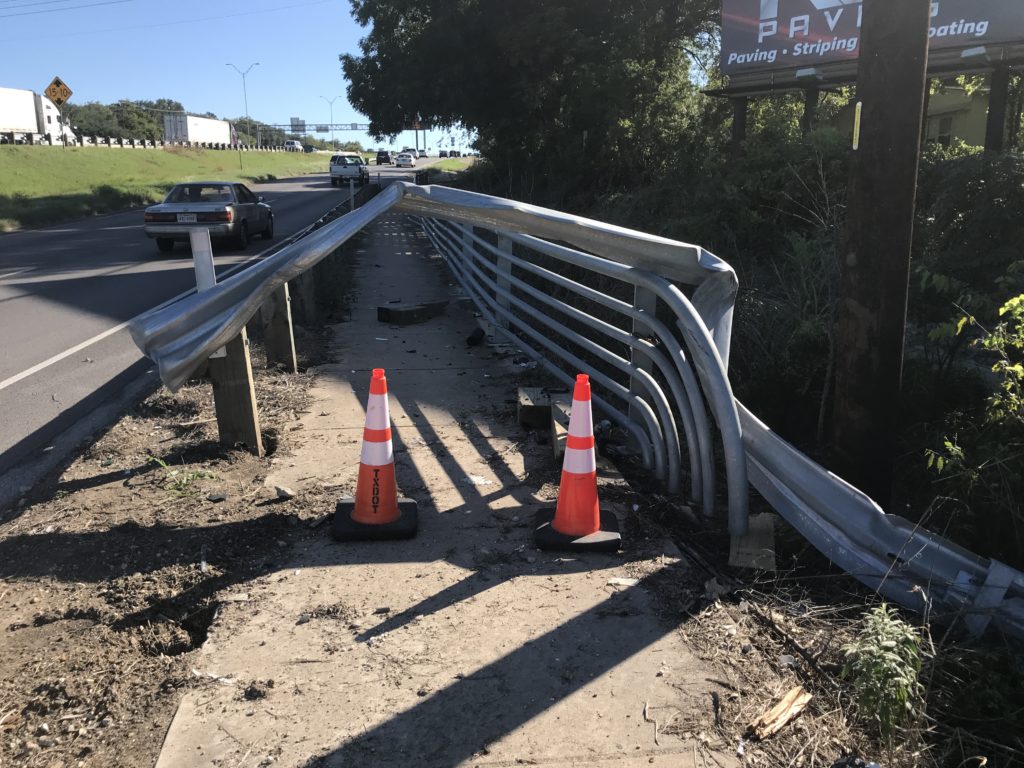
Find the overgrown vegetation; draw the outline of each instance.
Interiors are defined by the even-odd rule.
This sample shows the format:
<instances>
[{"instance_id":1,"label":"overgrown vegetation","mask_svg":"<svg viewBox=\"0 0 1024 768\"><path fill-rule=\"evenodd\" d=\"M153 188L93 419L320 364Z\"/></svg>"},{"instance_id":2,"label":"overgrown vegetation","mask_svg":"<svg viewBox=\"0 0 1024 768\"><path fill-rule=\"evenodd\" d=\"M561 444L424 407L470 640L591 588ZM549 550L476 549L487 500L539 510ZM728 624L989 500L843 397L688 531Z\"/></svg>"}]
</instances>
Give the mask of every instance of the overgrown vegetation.
<instances>
[{"instance_id":1,"label":"overgrown vegetation","mask_svg":"<svg viewBox=\"0 0 1024 768\"><path fill-rule=\"evenodd\" d=\"M921 639L918 631L902 620L890 606L883 603L866 613L863 624L856 639L844 647L845 663L842 675L851 682L858 706L859 715L876 726L884 739L893 739L899 728L915 716L919 717L922 708L923 688L919 679L922 663Z\"/></svg>"}]
</instances>

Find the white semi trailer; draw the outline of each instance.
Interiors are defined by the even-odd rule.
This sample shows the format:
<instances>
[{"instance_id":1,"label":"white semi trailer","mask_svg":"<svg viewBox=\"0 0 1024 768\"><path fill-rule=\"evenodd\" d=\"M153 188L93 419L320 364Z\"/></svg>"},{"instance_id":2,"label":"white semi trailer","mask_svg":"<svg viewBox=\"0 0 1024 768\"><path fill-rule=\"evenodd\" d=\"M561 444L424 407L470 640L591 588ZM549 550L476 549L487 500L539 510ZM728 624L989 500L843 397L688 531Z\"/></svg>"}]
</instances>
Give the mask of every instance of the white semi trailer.
<instances>
[{"instance_id":1,"label":"white semi trailer","mask_svg":"<svg viewBox=\"0 0 1024 768\"><path fill-rule=\"evenodd\" d=\"M198 143L221 144L230 144L232 140L230 123L226 121L181 114L169 114L164 116L165 141L185 141Z\"/></svg>"},{"instance_id":2,"label":"white semi trailer","mask_svg":"<svg viewBox=\"0 0 1024 768\"><path fill-rule=\"evenodd\" d=\"M52 143L60 143L63 134L70 141L75 138L70 127L62 123L59 109L46 97L29 90L0 87L0 143L36 143L48 141Z\"/></svg>"}]
</instances>

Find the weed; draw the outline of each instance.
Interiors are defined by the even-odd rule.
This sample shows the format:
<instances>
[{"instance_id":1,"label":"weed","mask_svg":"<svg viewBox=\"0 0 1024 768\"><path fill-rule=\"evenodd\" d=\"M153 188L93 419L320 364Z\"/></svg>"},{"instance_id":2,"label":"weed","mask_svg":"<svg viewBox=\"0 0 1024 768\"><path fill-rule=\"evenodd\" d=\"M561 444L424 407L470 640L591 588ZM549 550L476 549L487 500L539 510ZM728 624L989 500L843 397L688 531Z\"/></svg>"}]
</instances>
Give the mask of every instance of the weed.
<instances>
[{"instance_id":1,"label":"weed","mask_svg":"<svg viewBox=\"0 0 1024 768\"><path fill-rule=\"evenodd\" d=\"M854 641L844 646L845 663L841 674L851 682L857 701L860 716L875 723L883 737L888 740L912 716L921 712L923 699L923 689L919 679L921 668L921 637L918 631L901 619L893 608L884 603L866 613L863 625Z\"/></svg>"},{"instance_id":2,"label":"weed","mask_svg":"<svg viewBox=\"0 0 1024 768\"><path fill-rule=\"evenodd\" d=\"M147 463L159 465L165 472L164 485L172 495L179 497L187 496L196 492L195 485L199 480L216 478L213 473L203 470L195 470L185 471L173 468L165 461L158 457L150 456Z\"/></svg>"}]
</instances>

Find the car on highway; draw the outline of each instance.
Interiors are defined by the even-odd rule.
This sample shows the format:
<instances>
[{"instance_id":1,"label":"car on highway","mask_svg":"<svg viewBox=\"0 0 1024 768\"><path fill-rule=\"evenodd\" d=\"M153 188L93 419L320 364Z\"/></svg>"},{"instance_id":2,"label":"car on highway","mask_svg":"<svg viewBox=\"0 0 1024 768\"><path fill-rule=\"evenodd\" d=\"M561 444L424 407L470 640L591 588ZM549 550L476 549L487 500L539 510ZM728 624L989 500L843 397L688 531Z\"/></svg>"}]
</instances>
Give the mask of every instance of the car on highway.
<instances>
[{"instance_id":1,"label":"car on highway","mask_svg":"<svg viewBox=\"0 0 1024 768\"><path fill-rule=\"evenodd\" d=\"M427 158L428 156L427 151L422 149L418 151L418 158Z\"/></svg>"},{"instance_id":2,"label":"car on highway","mask_svg":"<svg viewBox=\"0 0 1024 768\"><path fill-rule=\"evenodd\" d=\"M258 235L265 239L272 239L274 232L274 221L272 208L244 185L239 183L219 181L180 183L172 188L162 203L146 208L144 215L144 231L147 237L155 240L158 250L163 253L172 252L175 241L189 241L189 231L198 228L208 229L211 238L231 241L237 248L245 248L251 236Z\"/></svg>"},{"instance_id":3,"label":"car on highway","mask_svg":"<svg viewBox=\"0 0 1024 768\"><path fill-rule=\"evenodd\" d=\"M369 182L369 169L363 157L356 153L341 153L332 155L329 166L329 171L331 183L335 187L345 185L350 179L361 185Z\"/></svg>"},{"instance_id":4,"label":"car on highway","mask_svg":"<svg viewBox=\"0 0 1024 768\"><path fill-rule=\"evenodd\" d=\"M381 150L377 152L376 159L376 165L388 164L392 164L393 161L390 151Z\"/></svg>"},{"instance_id":5,"label":"car on highway","mask_svg":"<svg viewBox=\"0 0 1024 768\"><path fill-rule=\"evenodd\" d=\"M448 156L448 151L444 150L440 150L438 154L439 159L440 158L447 158Z\"/></svg>"},{"instance_id":6,"label":"car on highway","mask_svg":"<svg viewBox=\"0 0 1024 768\"><path fill-rule=\"evenodd\" d=\"M396 167L407 167L411 168L416 166L416 159L411 153L403 152L398 155L395 161Z\"/></svg>"}]
</instances>

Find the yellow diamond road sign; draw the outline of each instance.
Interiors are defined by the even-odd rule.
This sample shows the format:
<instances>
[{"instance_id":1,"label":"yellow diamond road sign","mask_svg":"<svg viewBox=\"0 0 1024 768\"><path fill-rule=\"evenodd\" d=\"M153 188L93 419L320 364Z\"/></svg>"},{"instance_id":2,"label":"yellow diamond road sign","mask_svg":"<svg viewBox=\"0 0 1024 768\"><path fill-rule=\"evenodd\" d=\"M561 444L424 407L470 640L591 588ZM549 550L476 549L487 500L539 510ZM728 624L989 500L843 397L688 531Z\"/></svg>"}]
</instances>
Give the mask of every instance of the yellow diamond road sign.
<instances>
[{"instance_id":1,"label":"yellow diamond road sign","mask_svg":"<svg viewBox=\"0 0 1024 768\"><path fill-rule=\"evenodd\" d=\"M59 77L55 77L45 91L45 95L58 107L60 107L69 100L72 94L71 90Z\"/></svg>"}]
</instances>

